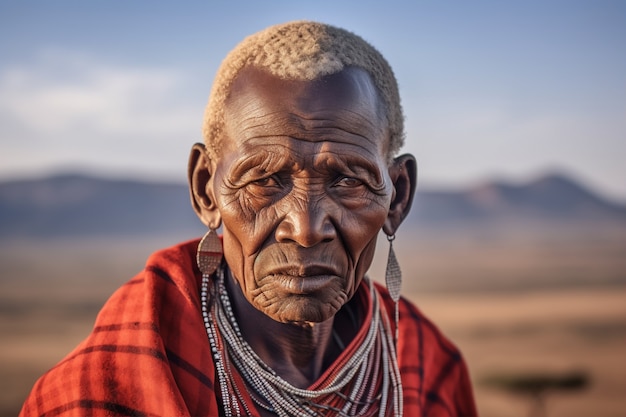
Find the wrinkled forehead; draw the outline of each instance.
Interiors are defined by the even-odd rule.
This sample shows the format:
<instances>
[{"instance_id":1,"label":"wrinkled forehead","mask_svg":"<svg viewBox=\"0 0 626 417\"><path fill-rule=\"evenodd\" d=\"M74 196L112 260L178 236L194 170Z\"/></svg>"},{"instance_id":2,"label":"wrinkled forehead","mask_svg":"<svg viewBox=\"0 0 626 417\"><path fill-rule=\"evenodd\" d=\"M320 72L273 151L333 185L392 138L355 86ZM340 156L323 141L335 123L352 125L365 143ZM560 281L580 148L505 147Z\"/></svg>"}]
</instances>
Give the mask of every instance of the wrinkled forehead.
<instances>
[{"instance_id":1,"label":"wrinkled forehead","mask_svg":"<svg viewBox=\"0 0 626 417\"><path fill-rule=\"evenodd\" d=\"M375 139L380 142L382 152L386 153L388 137L387 126L383 103L369 74L360 68L348 67L337 73L310 80L291 80L279 78L262 69L247 67L240 72L231 86L230 92L225 104L225 122L227 127L248 126L258 123L271 134L272 124L296 117L304 125L316 126L316 121L337 125L369 140Z\"/></svg>"}]
</instances>

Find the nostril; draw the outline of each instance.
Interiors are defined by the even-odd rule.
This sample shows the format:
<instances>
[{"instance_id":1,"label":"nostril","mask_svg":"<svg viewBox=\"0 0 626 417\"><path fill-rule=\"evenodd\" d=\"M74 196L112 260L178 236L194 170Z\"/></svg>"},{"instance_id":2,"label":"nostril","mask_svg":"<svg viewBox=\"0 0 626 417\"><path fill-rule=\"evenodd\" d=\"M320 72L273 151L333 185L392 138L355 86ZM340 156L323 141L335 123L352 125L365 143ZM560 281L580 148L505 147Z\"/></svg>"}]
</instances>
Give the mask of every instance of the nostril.
<instances>
[{"instance_id":1,"label":"nostril","mask_svg":"<svg viewBox=\"0 0 626 417\"><path fill-rule=\"evenodd\" d=\"M286 216L278 225L275 232L275 237L278 242L294 242L303 247L311 247L322 242L326 243L330 242L335 238L336 234L335 228L325 215L321 216L312 215L308 212L303 213L294 211Z\"/></svg>"},{"instance_id":2,"label":"nostril","mask_svg":"<svg viewBox=\"0 0 626 417\"><path fill-rule=\"evenodd\" d=\"M293 225L289 222L282 220L278 225L275 232L275 237L278 242L285 242L293 240L292 236L294 235L293 229Z\"/></svg>"}]
</instances>

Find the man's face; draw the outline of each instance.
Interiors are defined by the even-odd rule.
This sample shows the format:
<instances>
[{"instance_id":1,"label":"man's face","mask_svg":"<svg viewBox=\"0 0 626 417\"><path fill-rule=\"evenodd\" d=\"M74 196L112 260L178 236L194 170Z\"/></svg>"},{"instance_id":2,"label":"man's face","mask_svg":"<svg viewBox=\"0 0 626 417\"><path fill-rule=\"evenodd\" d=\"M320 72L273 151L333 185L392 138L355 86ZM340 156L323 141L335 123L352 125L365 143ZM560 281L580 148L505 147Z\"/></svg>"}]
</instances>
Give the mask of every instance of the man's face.
<instances>
[{"instance_id":1,"label":"man's face","mask_svg":"<svg viewBox=\"0 0 626 417\"><path fill-rule=\"evenodd\" d=\"M387 134L385 121L374 85L367 73L357 68L349 68L339 73L313 81L284 81L255 68L246 68L235 80L225 108L224 148L215 166L211 184L223 224L225 257L234 277L248 301L258 309L279 322L292 323L320 322L329 319L351 298L372 261L377 235L386 220L393 192L385 158Z\"/></svg>"}]
</instances>

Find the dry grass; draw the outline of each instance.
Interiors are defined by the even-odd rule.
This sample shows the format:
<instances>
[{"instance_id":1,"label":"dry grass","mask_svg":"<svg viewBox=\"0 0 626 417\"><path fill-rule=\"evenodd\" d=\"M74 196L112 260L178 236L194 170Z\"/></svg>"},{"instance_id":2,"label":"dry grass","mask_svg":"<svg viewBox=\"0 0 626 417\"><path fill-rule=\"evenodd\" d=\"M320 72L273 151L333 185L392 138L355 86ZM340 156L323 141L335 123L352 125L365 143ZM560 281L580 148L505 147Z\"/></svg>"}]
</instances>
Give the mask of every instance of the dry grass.
<instances>
[{"instance_id":1,"label":"dry grass","mask_svg":"<svg viewBox=\"0 0 626 417\"><path fill-rule=\"evenodd\" d=\"M433 319L462 350L469 364L475 383L477 403L483 416L526 416L531 406L531 400L483 386L481 380L492 374L525 374L529 373L558 374L575 370L583 371L589 375L591 383L588 389L578 393L554 393L547 396L548 416L626 416L626 367L623 359L626 342L626 288L615 289L583 289L489 295L479 294L463 295L445 294L417 296L413 298L423 311Z\"/></svg>"},{"instance_id":2,"label":"dry grass","mask_svg":"<svg viewBox=\"0 0 626 417\"><path fill-rule=\"evenodd\" d=\"M626 416L626 367L623 360L626 335L626 248L623 241L608 240L588 245L578 242L539 243L525 240L478 242L414 241L404 238L397 246L406 281L405 292L462 348L475 381L478 405L483 416L526 416L530 407L529 400L482 386L479 381L488 374L531 371L556 372L579 369L591 375L591 387L579 393L550 395L547 400L548 416ZM0 416L15 415L28 391L38 376L58 361L89 332L98 309L113 290L139 270L150 252L174 241L166 238L147 241L108 242L100 241L65 242L6 242L0 246ZM373 275L380 276L380 263L373 268Z\"/></svg>"}]
</instances>

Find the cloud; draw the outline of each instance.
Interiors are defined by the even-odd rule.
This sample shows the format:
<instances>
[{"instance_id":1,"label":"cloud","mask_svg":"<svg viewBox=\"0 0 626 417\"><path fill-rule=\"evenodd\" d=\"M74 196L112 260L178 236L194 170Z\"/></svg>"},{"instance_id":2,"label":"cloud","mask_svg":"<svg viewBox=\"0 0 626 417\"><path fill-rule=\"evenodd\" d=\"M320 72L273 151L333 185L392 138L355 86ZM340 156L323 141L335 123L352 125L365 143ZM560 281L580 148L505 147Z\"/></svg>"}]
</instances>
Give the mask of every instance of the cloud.
<instances>
[{"instance_id":1,"label":"cloud","mask_svg":"<svg viewBox=\"0 0 626 417\"><path fill-rule=\"evenodd\" d=\"M72 135L75 130L91 131L95 134L150 135L176 134L199 126L198 109L181 102L178 91L184 88L184 77L179 73L162 69L117 67L90 62L87 58L63 52L45 52L34 66L19 65L4 69L0 75L0 109L17 123L39 136L63 133Z\"/></svg>"},{"instance_id":2,"label":"cloud","mask_svg":"<svg viewBox=\"0 0 626 417\"><path fill-rule=\"evenodd\" d=\"M0 173L39 171L71 165L81 165L121 171L179 172L186 163L186 154L191 144L200 139L201 118L208 91L195 88L200 83L207 84L206 80L196 80L180 69L124 66L101 62L87 55L57 50L47 50L38 55L31 64L24 62L0 67L0 154L4 155Z\"/></svg>"},{"instance_id":3,"label":"cloud","mask_svg":"<svg viewBox=\"0 0 626 417\"><path fill-rule=\"evenodd\" d=\"M539 171L558 169L574 172L585 178L608 194L624 200L626 186L617 179L624 177L623 156L626 152L626 143L623 139L626 124L621 107L610 108L592 100L560 101L556 104L539 100L532 102L502 95L489 97L436 97L413 106L413 111L408 118L407 129L407 151L415 153L420 165L420 176L422 180L443 183L473 182L477 178L482 179L488 176L525 177Z\"/></svg>"}]
</instances>

